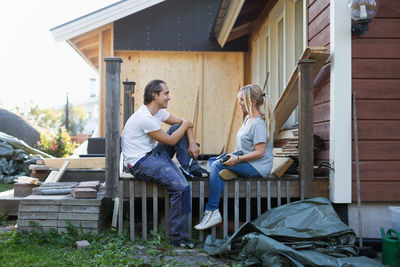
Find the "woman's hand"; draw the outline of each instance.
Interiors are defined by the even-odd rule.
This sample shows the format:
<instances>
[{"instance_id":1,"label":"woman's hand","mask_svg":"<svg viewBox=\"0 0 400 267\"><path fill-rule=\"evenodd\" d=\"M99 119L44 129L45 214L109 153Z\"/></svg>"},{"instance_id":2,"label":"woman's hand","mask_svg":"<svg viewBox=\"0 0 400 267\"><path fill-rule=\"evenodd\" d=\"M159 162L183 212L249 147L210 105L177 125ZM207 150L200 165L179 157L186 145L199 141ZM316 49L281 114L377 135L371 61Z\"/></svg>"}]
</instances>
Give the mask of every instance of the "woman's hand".
<instances>
[{"instance_id":1,"label":"woman's hand","mask_svg":"<svg viewBox=\"0 0 400 267\"><path fill-rule=\"evenodd\" d=\"M228 160L226 162L222 163L223 165L232 166L236 165L238 162L238 156L231 154L227 154L230 156Z\"/></svg>"}]
</instances>

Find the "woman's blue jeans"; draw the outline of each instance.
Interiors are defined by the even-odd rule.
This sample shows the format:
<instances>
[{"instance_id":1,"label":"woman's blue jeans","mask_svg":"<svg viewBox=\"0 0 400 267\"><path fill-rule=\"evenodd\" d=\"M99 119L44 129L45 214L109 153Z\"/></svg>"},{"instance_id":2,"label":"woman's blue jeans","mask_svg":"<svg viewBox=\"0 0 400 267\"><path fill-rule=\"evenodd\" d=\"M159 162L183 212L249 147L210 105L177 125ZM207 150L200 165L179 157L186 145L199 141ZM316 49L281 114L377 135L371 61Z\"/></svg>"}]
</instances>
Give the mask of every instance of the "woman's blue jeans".
<instances>
[{"instance_id":1,"label":"woman's blue jeans","mask_svg":"<svg viewBox=\"0 0 400 267\"><path fill-rule=\"evenodd\" d=\"M216 159L216 157L213 157L208 160L208 165L210 169L209 188L209 196L208 201L206 205L206 210L214 210L218 209L220 200L224 187L224 180L219 176L219 172L224 169L230 170L238 174L239 176L253 178L262 176L258 172L250 163L246 162L241 162L235 165L231 166L222 165L221 161Z\"/></svg>"}]
</instances>

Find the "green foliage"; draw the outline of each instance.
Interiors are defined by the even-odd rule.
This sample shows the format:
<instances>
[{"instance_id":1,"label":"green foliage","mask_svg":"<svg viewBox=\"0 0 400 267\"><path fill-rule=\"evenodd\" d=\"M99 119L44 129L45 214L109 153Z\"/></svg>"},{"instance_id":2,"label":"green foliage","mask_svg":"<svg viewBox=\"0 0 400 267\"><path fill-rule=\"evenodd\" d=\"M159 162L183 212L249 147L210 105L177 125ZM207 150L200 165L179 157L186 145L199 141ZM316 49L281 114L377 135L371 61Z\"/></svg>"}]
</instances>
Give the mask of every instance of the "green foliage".
<instances>
[{"instance_id":1,"label":"green foliage","mask_svg":"<svg viewBox=\"0 0 400 267\"><path fill-rule=\"evenodd\" d=\"M13 189L13 184L6 184L0 183L0 192L7 191Z\"/></svg>"},{"instance_id":2,"label":"green foliage","mask_svg":"<svg viewBox=\"0 0 400 267\"><path fill-rule=\"evenodd\" d=\"M55 135L51 133L47 132L40 135L40 140L37 144L37 148L44 152L56 157L65 157L73 153L76 144L71 142L71 139L69 134L61 128L59 128L57 134Z\"/></svg>"},{"instance_id":3,"label":"green foliage","mask_svg":"<svg viewBox=\"0 0 400 267\"><path fill-rule=\"evenodd\" d=\"M0 214L0 226L7 226L8 224L7 220L8 218L8 210L6 209L3 214Z\"/></svg>"},{"instance_id":4,"label":"green foliage","mask_svg":"<svg viewBox=\"0 0 400 267\"><path fill-rule=\"evenodd\" d=\"M66 128L66 122L65 109L55 110L50 108L40 109L37 103L36 105L33 101L29 101L27 104L26 101L22 107L18 106L14 108L14 112L24 117L31 122L36 125L51 132L55 132L55 130L63 126ZM80 106L75 106L69 103L69 109L68 130L71 135L75 135L75 134L83 131L86 123L90 116L89 114L85 113L84 108Z\"/></svg>"}]
</instances>

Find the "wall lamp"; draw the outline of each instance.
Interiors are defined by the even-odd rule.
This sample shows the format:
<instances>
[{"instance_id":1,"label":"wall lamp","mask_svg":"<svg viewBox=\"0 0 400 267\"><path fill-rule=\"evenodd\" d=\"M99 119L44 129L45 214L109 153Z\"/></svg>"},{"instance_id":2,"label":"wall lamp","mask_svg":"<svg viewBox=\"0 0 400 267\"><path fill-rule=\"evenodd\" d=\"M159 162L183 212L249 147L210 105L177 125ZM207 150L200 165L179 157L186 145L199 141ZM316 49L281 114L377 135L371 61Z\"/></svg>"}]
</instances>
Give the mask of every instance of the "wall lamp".
<instances>
[{"instance_id":1,"label":"wall lamp","mask_svg":"<svg viewBox=\"0 0 400 267\"><path fill-rule=\"evenodd\" d=\"M350 13L352 18L356 22L352 26L351 30L353 35L357 36L361 36L364 32L368 30L368 25L376 14L377 12L377 5L376 0L349 0L348 9Z\"/></svg>"}]
</instances>

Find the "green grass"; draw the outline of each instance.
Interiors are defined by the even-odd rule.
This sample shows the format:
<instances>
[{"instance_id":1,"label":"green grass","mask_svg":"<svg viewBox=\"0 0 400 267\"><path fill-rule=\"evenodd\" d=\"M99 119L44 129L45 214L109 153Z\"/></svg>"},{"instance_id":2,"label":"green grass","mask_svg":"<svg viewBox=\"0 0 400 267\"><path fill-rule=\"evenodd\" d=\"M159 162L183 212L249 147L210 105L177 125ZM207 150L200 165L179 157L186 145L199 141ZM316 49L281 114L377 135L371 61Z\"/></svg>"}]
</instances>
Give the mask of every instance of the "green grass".
<instances>
[{"instance_id":1,"label":"green grass","mask_svg":"<svg viewBox=\"0 0 400 267\"><path fill-rule=\"evenodd\" d=\"M151 232L152 238L146 243L140 240L135 240L135 243L130 241L127 232L120 236L113 232L109 231L96 235L90 233L86 234L71 226L68 227L68 233L59 234L55 231L45 232L41 231L40 227L36 226L38 231L28 233L26 232L12 232L0 234L0 266L110 266L185 266L184 264L171 259L168 263L163 259L163 255L174 255L174 248L158 233ZM75 240L89 240L90 246L81 250L75 249ZM138 253L139 250L144 253Z\"/></svg>"},{"instance_id":2,"label":"green grass","mask_svg":"<svg viewBox=\"0 0 400 267\"><path fill-rule=\"evenodd\" d=\"M0 183L0 192L6 191L12 189L13 189L13 184L8 184Z\"/></svg>"}]
</instances>

